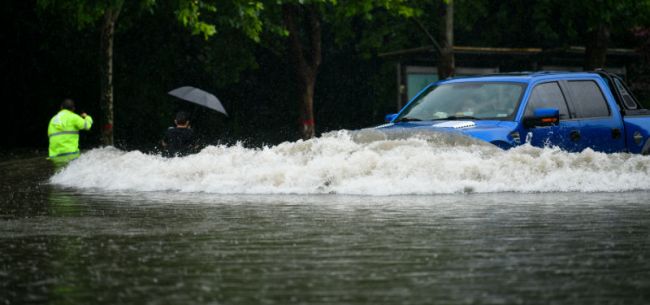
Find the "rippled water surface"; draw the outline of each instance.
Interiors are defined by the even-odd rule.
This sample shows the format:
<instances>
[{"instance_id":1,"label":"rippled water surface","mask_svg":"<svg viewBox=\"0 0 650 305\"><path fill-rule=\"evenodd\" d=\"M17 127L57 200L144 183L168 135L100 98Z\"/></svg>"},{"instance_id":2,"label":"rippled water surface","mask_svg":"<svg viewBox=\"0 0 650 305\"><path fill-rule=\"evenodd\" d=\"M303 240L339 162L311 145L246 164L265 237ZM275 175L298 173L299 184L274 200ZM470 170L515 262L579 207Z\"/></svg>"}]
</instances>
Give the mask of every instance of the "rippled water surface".
<instances>
[{"instance_id":1,"label":"rippled water surface","mask_svg":"<svg viewBox=\"0 0 650 305\"><path fill-rule=\"evenodd\" d=\"M255 151L242 148L214 148L198 155L193 163L183 159L173 160L103 149L90 152L52 179L53 169L41 158L2 161L0 169L0 304L456 304L650 304L650 187L647 157L569 154L549 150L509 152L464 152L467 161L477 165L457 164L461 173L445 178L400 159L419 178L447 182L444 191L419 184L411 195L400 179L388 183L390 175L409 180L409 175L389 166L383 158L400 158L388 143L382 148L366 146L363 158L328 144L329 153L321 154L339 160L326 162L309 155L300 163L316 174L293 184L288 177L300 164L287 164L284 176L271 155L286 163L276 148ZM531 164L527 174L513 173L509 177L520 183L487 189L498 180L483 173L485 167L499 168L493 158ZM249 195L209 185L229 176L232 181L249 186ZM343 175L326 166L339 166L347 157L375 161L376 168L359 161L349 163ZM562 182L551 184L553 171L562 171L569 192L561 192ZM227 161L224 155L233 154L239 149L242 159ZM249 164L256 153L268 163ZM247 172L236 172L236 163L248 164ZM629 169L616 169L613 164L592 164L617 161ZM529 183L543 190L525 191L526 175ZM383 157L373 157L373 149L388 150ZM129 187L113 181L122 173ZM532 174L539 165L546 169L537 176ZM437 165L441 170L451 172L451 165ZM207 160L211 156L223 163L216 165ZM582 181L575 172L586 173ZM174 182L160 180L154 173ZM619 191L610 189L621 183Z\"/></svg>"}]
</instances>

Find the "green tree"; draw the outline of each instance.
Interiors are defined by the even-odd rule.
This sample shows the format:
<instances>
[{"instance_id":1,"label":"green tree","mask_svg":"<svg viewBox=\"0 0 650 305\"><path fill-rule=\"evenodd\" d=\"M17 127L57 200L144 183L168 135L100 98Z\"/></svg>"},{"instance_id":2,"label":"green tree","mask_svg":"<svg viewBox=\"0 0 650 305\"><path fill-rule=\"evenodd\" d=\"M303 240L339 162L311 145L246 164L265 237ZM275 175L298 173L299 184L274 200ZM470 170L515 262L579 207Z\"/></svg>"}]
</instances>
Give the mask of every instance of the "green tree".
<instances>
[{"instance_id":1,"label":"green tree","mask_svg":"<svg viewBox=\"0 0 650 305\"><path fill-rule=\"evenodd\" d=\"M360 15L364 19L371 19L373 11L379 9L403 16L413 15L415 11L410 6L406 0L372 0L339 2L335 0L241 0L219 1L175 0L176 14L178 20L195 34L201 34L207 39L216 33L217 28L227 26L240 29L247 37L268 47L280 50L289 55L296 81L295 86L299 96L301 131L303 138L312 138L315 134L314 109L314 93L318 72L322 59L322 42L321 23L325 20L332 21L338 17L353 18ZM102 142L106 145L113 144L113 44L117 20L126 12L130 13L129 18L137 19L137 11L153 12L156 8L156 0L141 0L133 3L122 0L95 0L91 1L77 0L66 1L52 0L38 0L38 4L41 9L56 9L71 18L78 27L82 28L101 23L101 95L100 103L102 110ZM278 43L277 35L286 39L286 45ZM267 39L263 40L260 34L264 29Z\"/></svg>"},{"instance_id":2,"label":"green tree","mask_svg":"<svg viewBox=\"0 0 650 305\"><path fill-rule=\"evenodd\" d=\"M78 27L82 29L100 23L100 47L101 51L100 68L100 107L102 111L101 119L102 125L102 144L107 145L113 145L114 141L113 132L114 117L113 66L113 60L114 38L118 19L123 11L136 12L154 12L156 5L156 0L142 0L131 2L120 0L37 0L37 6L43 10L56 10L67 16ZM215 25L204 22L201 18L202 13L214 13L218 10L215 5L205 1L193 0L177 0L175 15L180 22L191 30L193 34L201 34L207 38L216 33ZM252 22L239 24L251 36L256 38L260 28L260 23L253 20ZM232 0L245 10L235 18L239 19L244 18L250 14L249 5L246 1Z\"/></svg>"},{"instance_id":3,"label":"green tree","mask_svg":"<svg viewBox=\"0 0 650 305\"><path fill-rule=\"evenodd\" d=\"M314 95L318 73L322 60L322 25L324 21L336 29L332 31L338 34L341 29L339 36L344 37L351 34L349 21L358 18L371 20L375 11L380 10L403 16L412 16L417 12L404 0L374 0L352 1L320 0L286 0L278 1L270 0L264 2L266 14L264 21L269 30L271 37L279 35L287 39L287 46L285 50L289 56L293 69L297 90L300 112L300 133L303 139L315 137ZM273 39L269 39L268 42L263 41L267 47L276 48L283 48ZM281 19L276 18L281 15Z\"/></svg>"},{"instance_id":4,"label":"green tree","mask_svg":"<svg viewBox=\"0 0 650 305\"><path fill-rule=\"evenodd\" d=\"M534 5L536 30L542 38L560 43L577 42L585 45L584 70L591 70L604 67L606 62L606 54L614 36L632 36L632 29L648 21L646 16L650 13L650 1L644 0L580 0L572 1L550 0L538 0Z\"/></svg>"}]
</instances>

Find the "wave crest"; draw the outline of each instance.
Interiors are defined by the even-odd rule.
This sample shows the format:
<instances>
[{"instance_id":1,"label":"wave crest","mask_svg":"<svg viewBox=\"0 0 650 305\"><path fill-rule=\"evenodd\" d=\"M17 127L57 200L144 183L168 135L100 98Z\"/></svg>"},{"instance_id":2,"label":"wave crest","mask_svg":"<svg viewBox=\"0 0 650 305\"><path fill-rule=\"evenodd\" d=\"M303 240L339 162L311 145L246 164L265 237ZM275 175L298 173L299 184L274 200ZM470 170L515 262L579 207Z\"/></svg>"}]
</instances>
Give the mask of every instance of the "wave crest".
<instances>
[{"instance_id":1,"label":"wave crest","mask_svg":"<svg viewBox=\"0 0 650 305\"><path fill-rule=\"evenodd\" d=\"M50 179L50 183L69 187L129 191L159 191L202 192L224 194L318 194L329 193L363 195L443 194L473 192L610 192L640 190L650 190L650 157L630 154L607 154L586 150L580 153L568 153L555 148L537 148L527 145L505 151L469 138L432 133L409 136L364 130L331 132L319 138L304 141L286 142L271 147L247 148L240 144L231 146L209 146L196 155L169 159L136 151L126 152L111 147L94 149L84 154Z\"/></svg>"}]
</instances>

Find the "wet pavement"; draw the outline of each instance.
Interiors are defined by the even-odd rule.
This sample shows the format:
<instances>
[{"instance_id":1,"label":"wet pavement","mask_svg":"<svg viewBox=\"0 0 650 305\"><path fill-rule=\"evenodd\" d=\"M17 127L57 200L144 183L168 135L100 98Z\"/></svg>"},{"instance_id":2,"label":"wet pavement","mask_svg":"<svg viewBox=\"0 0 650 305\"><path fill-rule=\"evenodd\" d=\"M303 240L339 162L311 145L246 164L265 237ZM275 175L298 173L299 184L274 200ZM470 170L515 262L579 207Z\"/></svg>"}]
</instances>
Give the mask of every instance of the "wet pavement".
<instances>
[{"instance_id":1,"label":"wet pavement","mask_svg":"<svg viewBox=\"0 0 650 305\"><path fill-rule=\"evenodd\" d=\"M650 192L580 193L504 193L413 196L284 195L226 195L199 193L111 191L57 187L47 183L54 170L42 157L0 162L0 300L2 304L650 304Z\"/></svg>"}]
</instances>

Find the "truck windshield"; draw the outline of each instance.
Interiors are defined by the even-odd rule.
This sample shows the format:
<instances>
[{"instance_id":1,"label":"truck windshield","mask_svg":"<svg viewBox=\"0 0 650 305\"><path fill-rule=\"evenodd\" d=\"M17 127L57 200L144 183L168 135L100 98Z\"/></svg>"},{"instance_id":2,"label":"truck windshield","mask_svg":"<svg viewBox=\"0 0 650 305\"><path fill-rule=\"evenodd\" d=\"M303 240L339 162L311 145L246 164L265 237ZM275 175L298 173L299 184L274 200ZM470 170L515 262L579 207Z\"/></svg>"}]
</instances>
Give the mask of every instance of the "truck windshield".
<instances>
[{"instance_id":1,"label":"truck windshield","mask_svg":"<svg viewBox=\"0 0 650 305\"><path fill-rule=\"evenodd\" d=\"M430 87L416 97L414 101L408 105L394 121L419 121L465 119L506 119L512 117L524 90L525 85L519 83L475 82L467 83L453 83Z\"/></svg>"}]
</instances>

